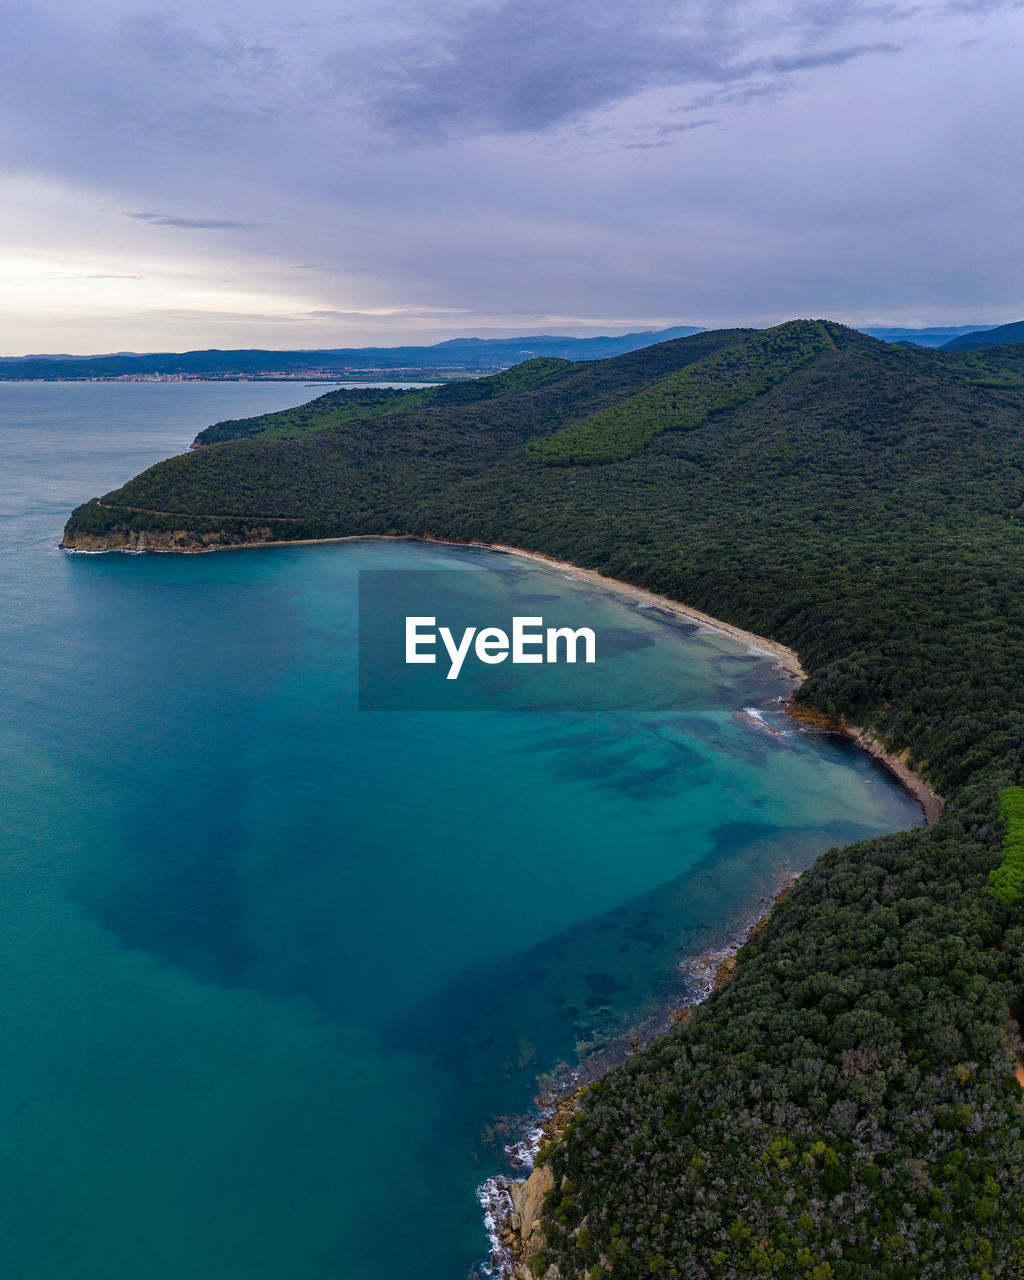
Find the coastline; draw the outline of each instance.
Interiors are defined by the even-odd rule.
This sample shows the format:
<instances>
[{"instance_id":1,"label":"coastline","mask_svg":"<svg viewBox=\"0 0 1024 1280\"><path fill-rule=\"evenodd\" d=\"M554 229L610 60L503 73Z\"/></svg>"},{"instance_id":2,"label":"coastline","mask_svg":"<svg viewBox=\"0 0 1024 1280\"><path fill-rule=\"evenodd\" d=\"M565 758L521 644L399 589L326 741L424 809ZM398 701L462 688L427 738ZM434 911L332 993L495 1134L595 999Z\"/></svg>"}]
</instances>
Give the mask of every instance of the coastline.
<instances>
[{"instance_id":1,"label":"coastline","mask_svg":"<svg viewBox=\"0 0 1024 1280\"><path fill-rule=\"evenodd\" d=\"M874 758L912 795L922 808L926 825L933 825L943 810L944 802L923 776L909 766L906 751L898 755L888 751L882 743L862 727L845 721L836 722L814 709L797 705L790 701L786 708L788 714L802 724L820 732L835 733L845 737Z\"/></svg>"},{"instance_id":2,"label":"coastline","mask_svg":"<svg viewBox=\"0 0 1024 1280\"><path fill-rule=\"evenodd\" d=\"M879 761L904 787L920 804L924 813L925 825L930 826L937 821L944 808L944 801L925 779L906 763L906 752L899 756L887 751L884 746L865 729L853 725L840 727L838 731L848 737L858 746Z\"/></svg>"},{"instance_id":3,"label":"coastline","mask_svg":"<svg viewBox=\"0 0 1024 1280\"><path fill-rule=\"evenodd\" d=\"M776 661L801 683L807 676L794 650L779 643L719 620L699 610L650 591L619 580L607 577L596 570L587 569L528 550L504 544L471 543L458 545L477 546L507 554L512 554L570 574L574 577L667 612L707 629L723 634ZM444 541L439 539L423 539L427 541Z\"/></svg>"},{"instance_id":4,"label":"coastline","mask_svg":"<svg viewBox=\"0 0 1024 1280\"><path fill-rule=\"evenodd\" d=\"M519 1140L506 1148L512 1165L523 1168L524 1177L517 1178L507 1172L488 1178L477 1191L491 1245L490 1265L483 1269L494 1280L532 1280L526 1260L539 1245L543 1199L552 1179L544 1164L533 1165L539 1147L555 1138L574 1113L576 1101L591 1083L642 1046L690 1018L694 1009L728 981L734 971L738 951L749 937L764 928L777 904L789 893L799 876L790 874L764 907L731 936L684 962L681 967L693 987L693 996L682 1007L657 1009L632 1038L622 1037L613 1051L577 1068L551 1092L538 1098L535 1118ZM795 649L723 621L673 599L566 561L513 545L405 534L366 534L317 539L294 539L200 546L151 546L143 533L134 546L65 549L87 553L152 551L183 554L375 540L410 541L483 550L516 557L552 569L640 604L652 607L742 644L752 652L772 659L796 681L796 688L808 678ZM841 735L876 759L921 807L925 825L932 825L942 812L943 801L923 777L910 767L905 756L891 753L863 727L838 721L788 700L785 711L809 731Z\"/></svg>"},{"instance_id":5,"label":"coastline","mask_svg":"<svg viewBox=\"0 0 1024 1280\"><path fill-rule=\"evenodd\" d=\"M421 541L482 548L527 559L566 573L612 592L665 611L708 630L724 635L747 646L750 650L773 659L800 684L807 678L796 651L780 643L715 618L697 609L648 590L542 554L505 544L475 543L453 543L443 539L421 537ZM922 808L925 825L932 825L942 812L944 802L925 779L906 763L906 752L901 756L894 755L864 727L845 722L835 722L818 712L800 707L788 700L785 711L804 726L825 733L837 733L847 738L874 758L909 792Z\"/></svg>"},{"instance_id":6,"label":"coastline","mask_svg":"<svg viewBox=\"0 0 1024 1280\"><path fill-rule=\"evenodd\" d=\"M212 552L378 540L408 541L491 550L499 553L515 555L570 574L577 578L666 611L686 620L728 636L777 661L791 674L801 681L807 678L795 651L779 643L734 626L672 599L580 566L523 548L505 544L475 541L465 542L425 535L401 534L364 534L315 539L265 540L217 545L183 546L161 546L152 544L143 532L134 545L100 547L66 546L62 540L60 548L75 554L104 554L108 552L130 553L144 551L156 553L201 554Z\"/></svg>"},{"instance_id":7,"label":"coastline","mask_svg":"<svg viewBox=\"0 0 1024 1280\"><path fill-rule=\"evenodd\" d=\"M511 1168L524 1170L521 1178L507 1172L492 1175L476 1190L492 1252L483 1272L492 1280L535 1280L527 1259L544 1244L542 1227L544 1198L554 1181L547 1165L535 1161L541 1148L558 1139L578 1110L578 1102L596 1081L645 1045L670 1032L673 1027L688 1022L695 1008L724 986L736 970L738 953L746 941L763 930L776 906L788 896L800 878L800 872L780 872L767 907L747 918L733 934L722 938L679 965L693 991L685 1003L656 1012L632 1032L626 1032L604 1051L580 1064L536 1099L535 1116L519 1140L504 1147Z\"/></svg>"},{"instance_id":8,"label":"coastline","mask_svg":"<svg viewBox=\"0 0 1024 1280\"><path fill-rule=\"evenodd\" d=\"M773 659L798 682L797 687L808 677L795 650L778 642L730 624L666 596L544 554L508 544L474 541L466 542L421 534L361 534L315 539L264 540L199 546L151 545L144 531L132 545L97 547L65 546L62 538L60 548L73 554L140 553L195 554L289 546L320 545L358 541L410 541L487 550L526 559L670 614L746 645L752 651ZM906 751L899 756L891 752L865 728L848 722L834 722L820 712L794 704L792 698L786 705L787 713L810 729L843 735L878 761L920 804L926 825L933 825L943 810L944 802L925 779L906 763Z\"/></svg>"}]
</instances>

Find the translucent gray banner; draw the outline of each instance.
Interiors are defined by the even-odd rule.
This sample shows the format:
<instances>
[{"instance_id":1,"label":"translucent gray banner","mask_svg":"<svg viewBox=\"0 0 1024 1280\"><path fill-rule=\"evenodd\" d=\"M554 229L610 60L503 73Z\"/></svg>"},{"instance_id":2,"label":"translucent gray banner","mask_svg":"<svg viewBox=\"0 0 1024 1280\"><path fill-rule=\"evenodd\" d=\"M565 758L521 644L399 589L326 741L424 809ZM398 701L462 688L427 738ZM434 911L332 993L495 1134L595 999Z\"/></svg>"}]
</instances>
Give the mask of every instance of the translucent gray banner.
<instances>
[{"instance_id":1,"label":"translucent gray banner","mask_svg":"<svg viewBox=\"0 0 1024 1280\"><path fill-rule=\"evenodd\" d=\"M737 695L762 698L771 665L724 637L709 635L667 611L648 608L582 581L511 562L498 570L366 570L359 573L359 706L370 711L534 710L553 711L643 710L701 711L736 708Z\"/></svg>"}]
</instances>

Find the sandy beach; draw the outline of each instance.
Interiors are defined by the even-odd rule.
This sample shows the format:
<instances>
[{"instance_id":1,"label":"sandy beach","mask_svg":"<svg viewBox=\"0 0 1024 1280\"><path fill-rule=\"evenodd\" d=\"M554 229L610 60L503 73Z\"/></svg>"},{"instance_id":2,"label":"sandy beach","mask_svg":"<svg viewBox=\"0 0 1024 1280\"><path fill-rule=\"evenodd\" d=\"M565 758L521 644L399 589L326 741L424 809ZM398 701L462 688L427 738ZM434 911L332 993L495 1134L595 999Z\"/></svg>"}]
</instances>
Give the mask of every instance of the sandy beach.
<instances>
[{"instance_id":1,"label":"sandy beach","mask_svg":"<svg viewBox=\"0 0 1024 1280\"><path fill-rule=\"evenodd\" d=\"M520 548L501 544L471 543L467 544L518 556L561 571L642 603L664 610L711 631L725 635L743 644L753 651L772 658L801 683L807 676L796 652L787 646L717 619L701 611L645 589L607 577L595 570L583 569L573 564ZM910 768L905 759L890 752L863 727L847 723L835 723L820 715L806 712L790 703L786 709L800 722L818 731L840 733L850 739L880 762L921 805L928 826L936 821L943 808L943 801L923 777ZM427 541L444 541L439 539L423 539Z\"/></svg>"},{"instance_id":2,"label":"sandy beach","mask_svg":"<svg viewBox=\"0 0 1024 1280\"><path fill-rule=\"evenodd\" d=\"M686 620L727 636L764 655L773 658L801 682L806 676L795 651L783 645L714 618L700 611L647 590L603 575L599 571L580 568L573 564L520 548L501 544L468 543L528 559L570 574L575 577L595 584L644 604L664 610Z\"/></svg>"},{"instance_id":3,"label":"sandy beach","mask_svg":"<svg viewBox=\"0 0 1024 1280\"><path fill-rule=\"evenodd\" d=\"M458 541L424 535L385 535L364 534L320 539L270 540L190 547L153 545L147 541L130 546L90 548L72 547L65 550L90 553L146 551L185 554L370 540L412 541L478 548L516 556L562 572L648 606L657 608L713 632L729 637L753 651L773 659L800 683L807 678L796 651L780 643L735 626L670 598L553 557L512 545ZM787 710L800 722L818 731L842 733L879 761L921 805L927 825L934 823L942 812L943 801L923 777L907 765L905 756L891 753L863 727L847 722L834 723L818 712L789 703Z\"/></svg>"}]
</instances>

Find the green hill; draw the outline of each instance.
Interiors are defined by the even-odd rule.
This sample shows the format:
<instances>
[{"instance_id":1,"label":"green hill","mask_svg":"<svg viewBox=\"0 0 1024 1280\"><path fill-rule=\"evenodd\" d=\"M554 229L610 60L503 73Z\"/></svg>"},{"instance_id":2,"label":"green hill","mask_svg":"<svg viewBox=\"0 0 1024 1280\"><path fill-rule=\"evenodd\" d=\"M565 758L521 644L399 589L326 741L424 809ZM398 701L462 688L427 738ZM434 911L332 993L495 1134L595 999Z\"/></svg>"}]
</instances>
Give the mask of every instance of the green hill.
<instances>
[{"instance_id":1,"label":"green hill","mask_svg":"<svg viewBox=\"0 0 1024 1280\"><path fill-rule=\"evenodd\" d=\"M536 389L572 367L573 361L542 357L518 364L493 376L419 389L360 388L331 392L295 408L245 419L219 422L199 433L192 447L242 439L292 439L351 421L402 412L432 405L445 406L472 403L516 392Z\"/></svg>"},{"instance_id":2,"label":"green hill","mask_svg":"<svg viewBox=\"0 0 1024 1280\"><path fill-rule=\"evenodd\" d=\"M586 365L540 362L404 403L324 397L297 428L295 416L262 419L256 435L174 457L72 513L64 545L193 547L377 533L513 543L650 588L796 648L809 675L798 701L833 720L863 725L927 776L948 802L936 825L832 851L811 868L741 953L735 976L682 1024L608 1074L582 1099L580 1115L545 1157L555 1177L532 1270L568 1278L808 1276L818 1280L1024 1275L1024 1107L1014 1071L1020 1054L1024 958L1019 787L1024 783L1024 346L963 353L888 345L829 322L798 321L769 330L708 332Z\"/></svg>"},{"instance_id":3,"label":"green hill","mask_svg":"<svg viewBox=\"0 0 1024 1280\"><path fill-rule=\"evenodd\" d=\"M1024 342L1024 320L977 332L961 335L944 344L941 349L957 351L975 350L983 347Z\"/></svg>"}]
</instances>

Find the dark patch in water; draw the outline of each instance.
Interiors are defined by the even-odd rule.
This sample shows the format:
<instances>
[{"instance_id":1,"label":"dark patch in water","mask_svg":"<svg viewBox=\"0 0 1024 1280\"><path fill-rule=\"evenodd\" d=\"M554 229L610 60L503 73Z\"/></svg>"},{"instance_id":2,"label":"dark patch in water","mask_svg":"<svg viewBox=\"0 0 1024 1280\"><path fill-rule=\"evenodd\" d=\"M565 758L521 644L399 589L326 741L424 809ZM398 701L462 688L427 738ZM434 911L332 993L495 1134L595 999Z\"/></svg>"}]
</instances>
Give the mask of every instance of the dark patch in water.
<instances>
[{"instance_id":1,"label":"dark patch in water","mask_svg":"<svg viewBox=\"0 0 1024 1280\"><path fill-rule=\"evenodd\" d=\"M598 651L600 658L613 657L653 647L656 643L654 638L639 632L620 628L610 628L604 627L597 633Z\"/></svg>"},{"instance_id":2,"label":"dark patch in water","mask_svg":"<svg viewBox=\"0 0 1024 1280\"><path fill-rule=\"evenodd\" d=\"M624 984L619 981L610 973L590 971L584 974L584 979L593 992L602 995L607 995L625 989Z\"/></svg>"},{"instance_id":3,"label":"dark patch in water","mask_svg":"<svg viewBox=\"0 0 1024 1280\"><path fill-rule=\"evenodd\" d=\"M559 1063L574 1067L659 1011L685 1003L689 980L680 968L680 958L692 957L736 933L759 909L759 898L790 859L801 865L824 846L820 833L787 832L785 841L776 829L754 823L729 823L720 828L717 852L679 877L501 961L470 967L431 997L382 1022L379 1031L386 1046L396 1051L438 1055L463 1091L473 1091L494 1116L528 1112L540 1071L553 1071ZM522 1033L528 1027L530 1044L526 1047ZM546 980L535 976L549 969Z\"/></svg>"},{"instance_id":4,"label":"dark patch in water","mask_svg":"<svg viewBox=\"0 0 1024 1280\"><path fill-rule=\"evenodd\" d=\"M546 749L553 755L552 768L558 779L569 782L591 782L616 791L630 799L641 800L671 797L699 785L709 776L712 766L695 751L677 741L664 741L657 752L646 750L639 752L635 746L618 748L605 741L603 748L591 751L563 750L555 743Z\"/></svg>"},{"instance_id":5,"label":"dark patch in water","mask_svg":"<svg viewBox=\"0 0 1024 1280\"><path fill-rule=\"evenodd\" d=\"M195 974L200 980L226 986L247 986L247 975L263 954L246 939L248 887L220 844L203 844L182 858L177 849L162 849L163 858L158 858L106 898L79 890L78 897L102 925L116 934L127 947L144 949Z\"/></svg>"}]
</instances>

